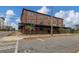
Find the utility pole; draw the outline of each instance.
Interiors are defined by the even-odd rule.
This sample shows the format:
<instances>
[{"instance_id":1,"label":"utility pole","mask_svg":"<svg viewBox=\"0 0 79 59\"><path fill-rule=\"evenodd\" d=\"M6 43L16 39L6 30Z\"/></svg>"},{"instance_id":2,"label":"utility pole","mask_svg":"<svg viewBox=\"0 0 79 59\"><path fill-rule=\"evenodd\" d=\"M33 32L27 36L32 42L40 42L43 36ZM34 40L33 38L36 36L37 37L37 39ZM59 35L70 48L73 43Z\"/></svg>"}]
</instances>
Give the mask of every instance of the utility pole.
<instances>
[{"instance_id":1,"label":"utility pole","mask_svg":"<svg viewBox=\"0 0 79 59\"><path fill-rule=\"evenodd\" d=\"M51 9L51 36L53 36L53 16L52 15L53 11Z\"/></svg>"}]
</instances>

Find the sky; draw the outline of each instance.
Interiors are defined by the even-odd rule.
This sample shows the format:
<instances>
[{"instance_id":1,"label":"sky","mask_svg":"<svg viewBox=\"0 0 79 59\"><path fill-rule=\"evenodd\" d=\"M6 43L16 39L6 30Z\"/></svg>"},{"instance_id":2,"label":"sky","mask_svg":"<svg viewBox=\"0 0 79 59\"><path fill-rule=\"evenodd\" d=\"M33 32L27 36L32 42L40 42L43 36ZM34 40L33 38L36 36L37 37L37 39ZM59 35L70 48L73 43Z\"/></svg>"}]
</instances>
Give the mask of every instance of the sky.
<instances>
[{"instance_id":1,"label":"sky","mask_svg":"<svg viewBox=\"0 0 79 59\"><path fill-rule=\"evenodd\" d=\"M76 26L74 25L79 25L79 6L0 6L0 17L4 17L5 19L5 25L9 25L14 27L14 28L18 29L18 23L20 22L20 18L22 11L23 7L24 8L38 12L46 14L53 16L60 17L58 18L63 18L64 19L64 23L66 27L70 27L73 28Z\"/></svg>"}]
</instances>

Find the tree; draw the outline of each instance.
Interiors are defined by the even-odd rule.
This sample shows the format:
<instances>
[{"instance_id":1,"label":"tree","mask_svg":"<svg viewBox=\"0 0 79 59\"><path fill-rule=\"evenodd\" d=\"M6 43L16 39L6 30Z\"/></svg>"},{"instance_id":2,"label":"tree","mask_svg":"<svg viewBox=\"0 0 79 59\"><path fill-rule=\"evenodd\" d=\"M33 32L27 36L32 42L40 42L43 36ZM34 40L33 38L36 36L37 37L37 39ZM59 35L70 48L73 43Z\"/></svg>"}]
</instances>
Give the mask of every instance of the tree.
<instances>
[{"instance_id":1,"label":"tree","mask_svg":"<svg viewBox=\"0 0 79 59\"><path fill-rule=\"evenodd\" d=\"M28 25L26 25L25 28L30 30L30 37L31 39L32 30L34 29L34 25L32 24Z\"/></svg>"},{"instance_id":2,"label":"tree","mask_svg":"<svg viewBox=\"0 0 79 59\"><path fill-rule=\"evenodd\" d=\"M74 32L74 29L70 29L70 31L73 35Z\"/></svg>"},{"instance_id":3,"label":"tree","mask_svg":"<svg viewBox=\"0 0 79 59\"><path fill-rule=\"evenodd\" d=\"M29 29L30 31L30 35L31 33L31 32L34 28L34 25L32 24L28 25L27 26L26 24L25 29Z\"/></svg>"}]
</instances>

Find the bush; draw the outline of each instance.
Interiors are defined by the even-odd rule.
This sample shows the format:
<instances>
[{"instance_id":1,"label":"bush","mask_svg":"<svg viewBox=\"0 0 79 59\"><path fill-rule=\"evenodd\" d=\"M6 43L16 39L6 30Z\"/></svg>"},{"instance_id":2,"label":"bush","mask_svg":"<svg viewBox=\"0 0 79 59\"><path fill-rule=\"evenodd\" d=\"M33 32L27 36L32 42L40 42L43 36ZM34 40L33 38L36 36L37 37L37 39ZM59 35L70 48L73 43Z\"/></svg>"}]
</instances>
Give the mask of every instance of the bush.
<instances>
[{"instance_id":1,"label":"bush","mask_svg":"<svg viewBox=\"0 0 79 59\"><path fill-rule=\"evenodd\" d=\"M60 33L70 33L70 29L64 28L59 28Z\"/></svg>"}]
</instances>

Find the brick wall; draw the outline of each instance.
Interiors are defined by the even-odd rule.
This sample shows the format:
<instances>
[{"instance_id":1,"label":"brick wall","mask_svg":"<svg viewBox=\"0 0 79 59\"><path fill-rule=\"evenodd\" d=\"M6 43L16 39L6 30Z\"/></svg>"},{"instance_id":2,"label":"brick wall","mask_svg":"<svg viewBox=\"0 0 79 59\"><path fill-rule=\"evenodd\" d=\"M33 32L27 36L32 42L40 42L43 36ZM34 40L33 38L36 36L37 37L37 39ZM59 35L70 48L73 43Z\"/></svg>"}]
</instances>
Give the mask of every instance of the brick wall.
<instances>
[{"instance_id":1,"label":"brick wall","mask_svg":"<svg viewBox=\"0 0 79 59\"><path fill-rule=\"evenodd\" d=\"M52 19L48 16L43 15L38 13L31 12L27 10L28 11L24 10L22 18L22 23L31 23L41 25L39 24L44 25L51 25L51 20L49 19ZM61 27L65 25L63 25L63 20L59 18L53 17L52 18L53 22L52 20L53 26L57 26Z\"/></svg>"},{"instance_id":2,"label":"brick wall","mask_svg":"<svg viewBox=\"0 0 79 59\"><path fill-rule=\"evenodd\" d=\"M60 27L64 27L63 20L60 20L59 18L58 23L59 28Z\"/></svg>"}]
</instances>

